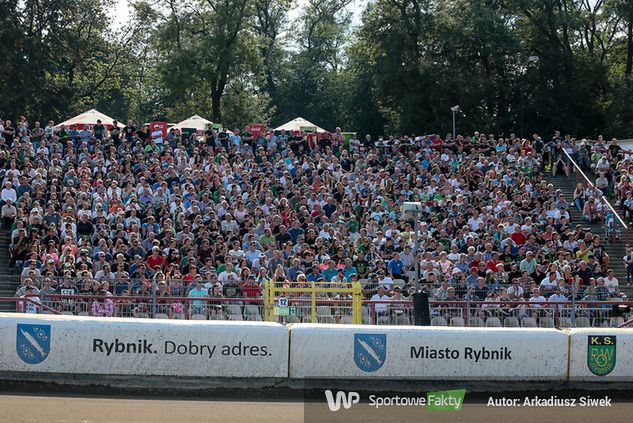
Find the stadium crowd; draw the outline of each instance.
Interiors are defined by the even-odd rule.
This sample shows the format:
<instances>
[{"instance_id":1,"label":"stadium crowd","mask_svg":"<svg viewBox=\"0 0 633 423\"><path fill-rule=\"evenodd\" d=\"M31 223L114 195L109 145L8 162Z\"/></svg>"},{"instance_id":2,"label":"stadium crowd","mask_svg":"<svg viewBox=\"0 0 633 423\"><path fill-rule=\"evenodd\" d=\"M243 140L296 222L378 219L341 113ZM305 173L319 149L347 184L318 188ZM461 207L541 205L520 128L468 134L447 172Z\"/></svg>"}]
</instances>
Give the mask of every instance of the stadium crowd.
<instances>
[{"instance_id":1,"label":"stadium crowd","mask_svg":"<svg viewBox=\"0 0 633 423\"><path fill-rule=\"evenodd\" d=\"M408 200L424 204L418 232L420 283L437 300L516 301L535 308L548 301L586 300L595 302L623 299L619 285L631 283L632 270L625 281L617 281L610 266L623 266L620 256L610 260L598 236L570 218L570 207L578 207L587 221L602 220L601 195L618 195L629 218L633 219L630 161L623 158L616 141L589 143L555 133L552 138L483 135L408 136L373 139L370 135L345 141L339 128L332 134L264 132L255 137L249 130L210 130L185 138L174 129L164 137L128 123L121 129L100 124L78 128L56 127L53 121L42 124L22 118L17 124L7 121L0 127L0 166L2 170L1 214L4 227L11 230L11 264L21 269L22 285L15 296L75 295L213 298L261 298L265 280L288 286L298 283L347 284L360 280L366 300L406 299L415 289L415 247L412 222L401 219L401 205ZM596 187L582 188L570 199L543 179L543 172L568 172L563 148L585 168L597 171ZM115 314L112 300L92 302L93 315ZM517 307L489 305L487 313L510 313ZM76 312L76 303L69 301L58 306ZM633 269L633 258L629 252L627 265Z\"/></svg>"}]
</instances>

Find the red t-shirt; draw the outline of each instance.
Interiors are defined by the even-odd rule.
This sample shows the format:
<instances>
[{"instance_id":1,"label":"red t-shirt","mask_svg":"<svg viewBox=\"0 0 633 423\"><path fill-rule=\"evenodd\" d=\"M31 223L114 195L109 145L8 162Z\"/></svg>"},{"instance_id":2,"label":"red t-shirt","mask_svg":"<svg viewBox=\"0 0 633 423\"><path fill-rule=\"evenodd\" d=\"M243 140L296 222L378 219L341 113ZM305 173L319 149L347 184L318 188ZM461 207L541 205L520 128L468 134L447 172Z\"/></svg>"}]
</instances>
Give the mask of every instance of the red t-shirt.
<instances>
[{"instance_id":1,"label":"red t-shirt","mask_svg":"<svg viewBox=\"0 0 633 423\"><path fill-rule=\"evenodd\" d=\"M524 232L514 232L511 237L516 244L519 245L523 245L526 241L526 236L522 233Z\"/></svg>"},{"instance_id":2,"label":"red t-shirt","mask_svg":"<svg viewBox=\"0 0 633 423\"><path fill-rule=\"evenodd\" d=\"M151 269L153 269L157 266L163 267L164 263L164 258L159 253L158 257L154 258L152 254L149 256L146 261L148 265Z\"/></svg>"},{"instance_id":3,"label":"red t-shirt","mask_svg":"<svg viewBox=\"0 0 633 423\"><path fill-rule=\"evenodd\" d=\"M257 298L261 295L261 291L260 286L256 284L252 285L245 282L242 286L242 292L245 297Z\"/></svg>"}]
</instances>

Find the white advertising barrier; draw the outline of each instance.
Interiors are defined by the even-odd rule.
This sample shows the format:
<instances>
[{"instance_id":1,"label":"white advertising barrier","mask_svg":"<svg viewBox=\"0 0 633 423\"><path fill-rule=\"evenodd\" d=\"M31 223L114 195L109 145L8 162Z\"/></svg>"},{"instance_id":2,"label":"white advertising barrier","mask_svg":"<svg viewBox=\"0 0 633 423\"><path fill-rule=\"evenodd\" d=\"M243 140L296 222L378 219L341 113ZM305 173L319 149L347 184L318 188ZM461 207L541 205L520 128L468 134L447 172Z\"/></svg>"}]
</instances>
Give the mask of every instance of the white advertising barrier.
<instances>
[{"instance_id":1,"label":"white advertising barrier","mask_svg":"<svg viewBox=\"0 0 633 423\"><path fill-rule=\"evenodd\" d=\"M195 376L204 377L288 377L288 330L283 326L275 323L219 321L194 321L106 318L0 313L0 371L20 371L87 374Z\"/></svg>"},{"instance_id":2,"label":"white advertising barrier","mask_svg":"<svg viewBox=\"0 0 633 423\"><path fill-rule=\"evenodd\" d=\"M342 325L296 324L290 328L291 346L289 374L291 378L368 378L446 380L552 380L563 381L567 379L568 361L568 335L553 329L540 329L420 327L406 326L399 327Z\"/></svg>"},{"instance_id":3,"label":"white advertising barrier","mask_svg":"<svg viewBox=\"0 0 633 423\"><path fill-rule=\"evenodd\" d=\"M585 380L610 382L617 381L633 381L633 329L588 328L584 329L569 329L571 339L570 350L570 381L581 381Z\"/></svg>"}]
</instances>

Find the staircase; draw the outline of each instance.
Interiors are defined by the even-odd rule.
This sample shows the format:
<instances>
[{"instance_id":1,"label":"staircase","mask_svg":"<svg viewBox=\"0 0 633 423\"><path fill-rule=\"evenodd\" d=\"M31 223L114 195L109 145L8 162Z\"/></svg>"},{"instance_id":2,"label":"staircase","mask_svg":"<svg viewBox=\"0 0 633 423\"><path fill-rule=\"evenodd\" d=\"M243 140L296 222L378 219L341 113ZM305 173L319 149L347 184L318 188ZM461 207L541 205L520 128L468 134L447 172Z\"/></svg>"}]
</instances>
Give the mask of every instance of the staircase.
<instances>
[{"instance_id":1,"label":"staircase","mask_svg":"<svg viewBox=\"0 0 633 423\"><path fill-rule=\"evenodd\" d=\"M11 230L0 229L0 297L13 297L19 286L19 274L18 269L10 266L9 259L10 257L8 248L10 244ZM0 301L0 312L15 311L15 302Z\"/></svg>"},{"instance_id":2,"label":"staircase","mask_svg":"<svg viewBox=\"0 0 633 423\"><path fill-rule=\"evenodd\" d=\"M605 234L604 227L598 223L590 224L583 221L581 212L573 204L573 195L576 185L576 179L573 173L570 177L560 174L554 177L549 173L545 173L544 178L547 182L552 184L556 189L560 189L571 206L568 210L570 214L573 225L582 223L583 227L590 228L592 233L601 236L601 243L609 257L609 268L614 271L614 275L618 280L621 287L626 284L626 270L623 263L623 258L626 254L626 247L624 237L625 233L621 233L620 239L613 242L613 238L606 239ZM604 269L605 275L607 269Z\"/></svg>"}]
</instances>

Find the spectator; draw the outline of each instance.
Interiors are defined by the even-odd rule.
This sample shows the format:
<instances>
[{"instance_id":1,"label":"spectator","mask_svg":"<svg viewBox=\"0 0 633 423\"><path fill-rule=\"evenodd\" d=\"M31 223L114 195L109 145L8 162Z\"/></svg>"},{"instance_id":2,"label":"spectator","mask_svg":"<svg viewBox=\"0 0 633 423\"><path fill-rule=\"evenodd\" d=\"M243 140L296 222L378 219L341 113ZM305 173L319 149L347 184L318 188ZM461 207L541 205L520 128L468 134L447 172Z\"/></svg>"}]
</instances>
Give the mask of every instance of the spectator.
<instances>
[{"instance_id":1,"label":"spectator","mask_svg":"<svg viewBox=\"0 0 633 423\"><path fill-rule=\"evenodd\" d=\"M30 314L37 314L41 307L41 301L36 291L36 287L31 285L25 287L25 294L20 296L21 302L22 312Z\"/></svg>"},{"instance_id":2,"label":"spectator","mask_svg":"<svg viewBox=\"0 0 633 423\"><path fill-rule=\"evenodd\" d=\"M7 198L4 204L1 209L1 213L3 228L8 229L12 226L15 219L17 215L17 209L13 203L14 203L11 198Z\"/></svg>"},{"instance_id":3,"label":"spectator","mask_svg":"<svg viewBox=\"0 0 633 423\"><path fill-rule=\"evenodd\" d=\"M383 317L389 315L389 306L388 301L390 301L390 297L386 294L387 290L383 285L378 285L377 289L377 293L371 297L371 301L377 302L374 305L374 309L378 317Z\"/></svg>"},{"instance_id":4,"label":"spectator","mask_svg":"<svg viewBox=\"0 0 633 423\"><path fill-rule=\"evenodd\" d=\"M209 295L209 290L203 287L202 280L199 279L195 281L193 289L190 290L187 296L191 299L196 299L190 302L190 314L200 314L207 315L207 305L206 301L202 300L196 300L199 298L206 299Z\"/></svg>"}]
</instances>

